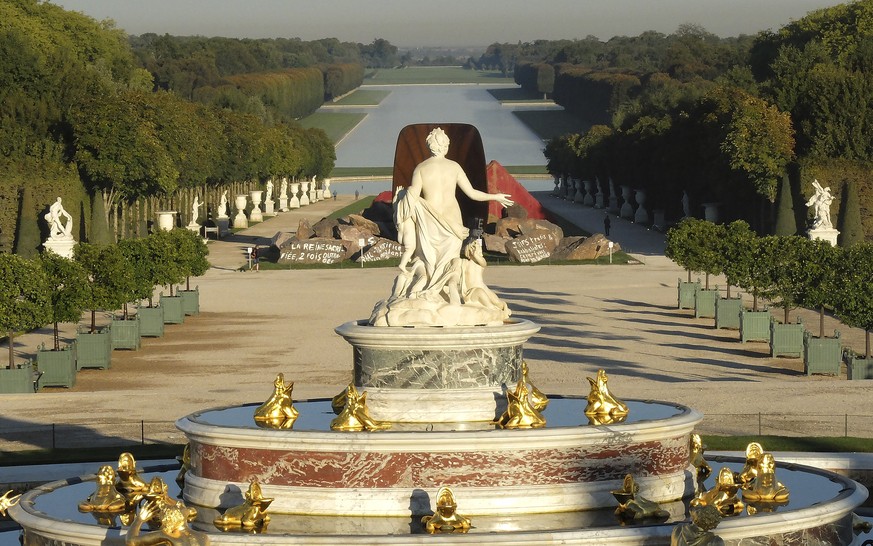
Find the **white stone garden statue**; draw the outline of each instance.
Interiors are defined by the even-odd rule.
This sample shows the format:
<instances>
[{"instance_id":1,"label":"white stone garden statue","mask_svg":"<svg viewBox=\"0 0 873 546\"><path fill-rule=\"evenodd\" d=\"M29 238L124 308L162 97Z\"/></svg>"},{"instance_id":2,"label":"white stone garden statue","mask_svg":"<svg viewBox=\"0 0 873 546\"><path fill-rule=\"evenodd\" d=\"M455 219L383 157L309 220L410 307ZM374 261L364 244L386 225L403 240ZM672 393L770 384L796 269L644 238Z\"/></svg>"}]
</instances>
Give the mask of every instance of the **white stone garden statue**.
<instances>
[{"instance_id":1,"label":"white stone garden statue","mask_svg":"<svg viewBox=\"0 0 873 546\"><path fill-rule=\"evenodd\" d=\"M425 140L433 156L419 163L413 172L410 187L398 190L395 200L395 220L404 254L390 297L378 303L372 313L369 323L378 326L470 326L486 324L500 324L509 315L505 304L482 296L483 290L476 291L477 297L468 299L462 290L464 270L461 254L462 243L470 234L463 221L460 206L455 196L456 188L475 201L496 201L505 207L514 205L508 194L490 194L474 189L459 163L445 157L449 147L449 138L441 128L435 128ZM480 289L485 286L477 278L475 283Z\"/></svg>"},{"instance_id":2,"label":"white stone garden statue","mask_svg":"<svg viewBox=\"0 0 873 546\"><path fill-rule=\"evenodd\" d=\"M49 211L44 217L49 226L49 241L53 240L60 241L73 239L72 231L73 227L73 218L63 207L62 202L62 198L58 197L55 202L49 207Z\"/></svg>"},{"instance_id":3,"label":"white stone garden statue","mask_svg":"<svg viewBox=\"0 0 873 546\"><path fill-rule=\"evenodd\" d=\"M830 206L834 198L829 187L823 188L817 180L813 180L813 186L815 189L815 193L806 203L806 207L812 207L814 215L813 225L813 229L833 229L830 213Z\"/></svg>"}]
</instances>

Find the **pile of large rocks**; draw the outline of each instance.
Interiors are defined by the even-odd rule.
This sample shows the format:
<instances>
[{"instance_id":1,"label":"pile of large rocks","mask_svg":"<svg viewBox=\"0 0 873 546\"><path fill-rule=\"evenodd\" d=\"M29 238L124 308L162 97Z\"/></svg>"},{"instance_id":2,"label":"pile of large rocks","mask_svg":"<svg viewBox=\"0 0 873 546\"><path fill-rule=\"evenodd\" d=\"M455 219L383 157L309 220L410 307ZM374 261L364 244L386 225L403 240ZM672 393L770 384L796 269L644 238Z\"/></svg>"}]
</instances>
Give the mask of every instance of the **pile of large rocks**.
<instances>
[{"instance_id":1,"label":"pile of large rocks","mask_svg":"<svg viewBox=\"0 0 873 546\"><path fill-rule=\"evenodd\" d=\"M371 262L399 258L402 250L393 221L390 202L377 201L360 215L352 214L336 219L324 218L312 226L307 220L301 220L296 234L278 232L270 242L280 264L332 264L351 259L357 262ZM526 210L520 206L507 208L507 216L490 225L483 235L483 243L486 251L506 255L511 262L534 263L546 260L593 260L609 252L608 241L601 233L587 237L565 237L560 227L546 220L528 218ZM619 244L613 243L613 252L620 250Z\"/></svg>"}]
</instances>

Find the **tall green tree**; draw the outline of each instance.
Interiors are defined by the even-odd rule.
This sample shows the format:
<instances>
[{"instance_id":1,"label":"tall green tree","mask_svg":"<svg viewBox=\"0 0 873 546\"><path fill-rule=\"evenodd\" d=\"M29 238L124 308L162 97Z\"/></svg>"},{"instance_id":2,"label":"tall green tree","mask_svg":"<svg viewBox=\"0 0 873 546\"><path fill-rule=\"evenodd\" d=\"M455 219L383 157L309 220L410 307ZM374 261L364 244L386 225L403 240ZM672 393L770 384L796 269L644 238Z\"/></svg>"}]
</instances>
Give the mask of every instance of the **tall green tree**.
<instances>
[{"instance_id":1,"label":"tall green tree","mask_svg":"<svg viewBox=\"0 0 873 546\"><path fill-rule=\"evenodd\" d=\"M779 190L776 214L776 219L774 231L774 235L783 236L797 235L797 226L790 184L787 174L783 175L781 184Z\"/></svg>"},{"instance_id":2,"label":"tall green tree","mask_svg":"<svg viewBox=\"0 0 873 546\"><path fill-rule=\"evenodd\" d=\"M825 308L835 304L838 289L836 274L841 254L839 250L826 241L801 238L803 242L799 247L797 259L802 265L802 281L799 288L798 301L803 306L819 310L819 338L824 337L824 326Z\"/></svg>"},{"instance_id":3,"label":"tall green tree","mask_svg":"<svg viewBox=\"0 0 873 546\"><path fill-rule=\"evenodd\" d=\"M865 240L862 221L860 201L857 188L857 184L853 181L848 181L845 186L842 193L843 197L841 204L841 209L839 219L839 244L843 247L849 247L862 242Z\"/></svg>"},{"instance_id":4,"label":"tall green tree","mask_svg":"<svg viewBox=\"0 0 873 546\"><path fill-rule=\"evenodd\" d=\"M745 221L737 220L725 226L724 235L720 242L720 252L725 258L723 267L727 285L727 297L730 298L730 289L732 285L742 287L753 292L754 303L753 308L757 311L757 295L753 272L757 258L754 252L757 236Z\"/></svg>"},{"instance_id":5,"label":"tall green tree","mask_svg":"<svg viewBox=\"0 0 873 546\"><path fill-rule=\"evenodd\" d=\"M13 254L0 254L0 331L7 332L9 348L8 369L14 368L14 338L17 333L40 327L49 322L51 316L48 285L43 271L36 262Z\"/></svg>"},{"instance_id":6,"label":"tall green tree","mask_svg":"<svg viewBox=\"0 0 873 546\"><path fill-rule=\"evenodd\" d=\"M705 289L709 289L709 276L722 274L725 262L725 258L721 251L720 245L725 235L724 227L707 221L694 218L685 218L679 224L668 231L665 254L679 265L689 271L689 282L691 271L701 272L705 274Z\"/></svg>"},{"instance_id":7,"label":"tall green tree","mask_svg":"<svg viewBox=\"0 0 873 546\"><path fill-rule=\"evenodd\" d=\"M864 242L844 249L839 264L838 276L839 288L837 298L835 303L836 313L845 324L865 329L865 358L871 358L871 331L873 331L873 277L870 273L873 269L873 244Z\"/></svg>"},{"instance_id":8,"label":"tall green tree","mask_svg":"<svg viewBox=\"0 0 873 546\"><path fill-rule=\"evenodd\" d=\"M131 273L132 267L116 244L100 245L84 243L79 243L74 249L75 260L81 264L88 277L85 308L90 310L90 333L96 332L96 310L113 311L119 309L127 302L133 298L134 285Z\"/></svg>"},{"instance_id":9,"label":"tall green tree","mask_svg":"<svg viewBox=\"0 0 873 546\"><path fill-rule=\"evenodd\" d=\"M15 246L15 253L25 258L32 259L38 255L38 249L42 244L32 193L29 188L24 188L21 193L21 199L20 212L18 218L17 240Z\"/></svg>"},{"instance_id":10,"label":"tall green tree","mask_svg":"<svg viewBox=\"0 0 873 546\"><path fill-rule=\"evenodd\" d=\"M776 236L768 236L760 239L758 259L762 261L766 270L766 284L761 287L763 295L784 309L784 324L790 323L789 314L791 310L797 307L801 300L807 277L807 264L802 261L809 239L797 236L782 237Z\"/></svg>"},{"instance_id":11,"label":"tall green tree","mask_svg":"<svg viewBox=\"0 0 873 546\"><path fill-rule=\"evenodd\" d=\"M80 320L86 304L88 278L86 272L79 263L46 250L39 257L39 263L45 276L50 296L50 321L53 325L53 333L54 351L59 350L59 322L76 323Z\"/></svg>"}]
</instances>

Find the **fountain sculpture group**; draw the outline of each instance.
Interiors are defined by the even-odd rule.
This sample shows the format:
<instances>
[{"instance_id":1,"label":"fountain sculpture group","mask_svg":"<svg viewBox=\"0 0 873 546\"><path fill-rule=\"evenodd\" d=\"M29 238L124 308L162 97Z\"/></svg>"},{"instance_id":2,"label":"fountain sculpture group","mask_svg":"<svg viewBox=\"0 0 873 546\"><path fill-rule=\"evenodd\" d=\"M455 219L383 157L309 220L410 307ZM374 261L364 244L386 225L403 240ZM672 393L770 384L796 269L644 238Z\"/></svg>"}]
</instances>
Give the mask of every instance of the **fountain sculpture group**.
<instances>
[{"instance_id":1,"label":"fountain sculpture group","mask_svg":"<svg viewBox=\"0 0 873 546\"><path fill-rule=\"evenodd\" d=\"M48 484L16 497L9 492L0 503L24 529L24 544L93 545L122 540L130 544L423 544L439 533L443 542L476 544L699 545L760 543L849 545L852 539L853 510L866 498L866 489L852 481L817 469L779 466L759 443L750 444L745 459L714 458L721 466L714 479L695 428L703 416L690 408L666 402L621 400L611 392L604 369L591 379L587 396L546 396L531 383L522 353L524 343L540 329L530 321L510 317L503 301L477 298L468 291L461 249L469 235L455 197L509 204L509 196L489 194L473 186L452 158L444 133L434 130L431 160L424 161L398 196L398 223L409 222L408 245L416 245L387 299L376 304L372 317L340 325L335 331L353 346L353 381L331 400L292 401L292 385L280 373L266 402L201 411L180 419L176 425L189 438L181 468L154 468L139 472L130 454L123 454L116 470L106 465L94 476ZM81 513L69 510L71 496L76 499Z\"/></svg>"}]
</instances>

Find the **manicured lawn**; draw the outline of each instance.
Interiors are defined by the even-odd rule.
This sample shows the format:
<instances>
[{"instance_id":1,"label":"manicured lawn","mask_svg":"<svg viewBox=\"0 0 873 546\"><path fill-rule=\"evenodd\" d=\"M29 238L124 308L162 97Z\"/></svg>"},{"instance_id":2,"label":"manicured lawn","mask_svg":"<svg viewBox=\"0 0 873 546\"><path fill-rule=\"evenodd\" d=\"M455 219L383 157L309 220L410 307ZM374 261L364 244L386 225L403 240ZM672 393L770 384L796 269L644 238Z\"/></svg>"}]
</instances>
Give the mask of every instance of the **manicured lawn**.
<instances>
[{"instance_id":1,"label":"manicured lawn","mask_svg":"<svg viewBox=\"0 0 873 546\"><path fill-rule=\"evenodd\" d=\"M515 84L512 77L504 77L500 71L482 71L470 70L459 67L406 67L408 68L384 69L375 70L365 78L364 85L414 84L478 83L483 84Z\"/></svg>"},{"instance_id":2,"label":"manicured lawn","mask_svg":"<svg viewBox=\"0 0 873 546\"><path fill-rule=\"evenodd\" d=\"M325 131L333 143L337 143L360 122L367 116L363 113L334 113L316 112L300 120L300 124L305 128L319 128Z\"/></svg>"},{"instance_id":3,"label":"manicured lawn","mask_svg":"<svg viewBox=\"0 0 873 546\"><path fill-rule=\"evenodd\" d=\"M518 110L513 112L521 121L544 140L548 140L561 135L569 133L578 133L587 131L591 126L591 124L564 110L550 109L552 110Z\"/></svg>"},{"instance_id":4,"label":"manicured lawn","mask_svg":"<svg viewBox=\"0 0 873 546\"><path fill-rule=\"evenodd\" d=\"M378 90L364 90L360 88L352 93L335 102L325 104L325 106L335 105L342 106L364 106L377 105L386 97L390 94L390 91Z\"/></svg>"}]
</instances>

